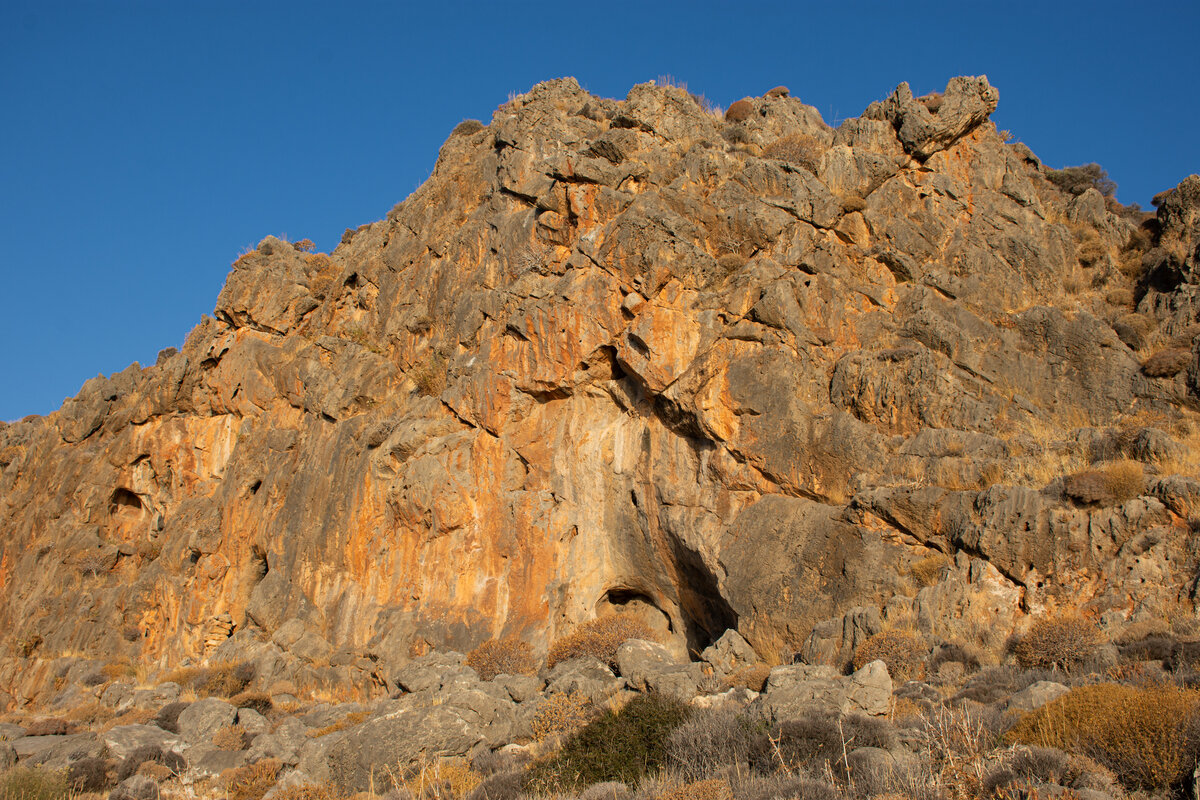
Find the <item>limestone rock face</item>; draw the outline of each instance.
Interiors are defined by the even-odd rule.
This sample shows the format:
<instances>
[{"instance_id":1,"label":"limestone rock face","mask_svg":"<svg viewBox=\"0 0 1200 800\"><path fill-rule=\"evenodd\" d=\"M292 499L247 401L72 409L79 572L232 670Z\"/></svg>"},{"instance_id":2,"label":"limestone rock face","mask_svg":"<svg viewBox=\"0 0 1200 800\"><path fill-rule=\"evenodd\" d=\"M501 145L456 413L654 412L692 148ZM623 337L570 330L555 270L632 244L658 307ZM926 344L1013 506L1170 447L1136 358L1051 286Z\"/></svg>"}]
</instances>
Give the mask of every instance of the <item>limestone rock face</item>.
<instances>
[{"instance_id":1,"label":"limestone rock face","mask_svg":"<svg viewBox=\"0 0 1200 800\"><path fill-rule=\"evenodd\" d=\"M834 130L798 98L770 92L738 123L712 117L680 88L637 85L622 102L591 97L572 78L547 82L498 108L488 126L447 140L430 179L382 219L349 232L331 255L308 253L272 236L235 263L212 316L154 364L91 379L57 411L0 428L0 706L50 697L63 654L167 668L188 659L254 660L261 689L288 696L284 657L294 647L307 681L383 692L408 660L433 648L466 652L488 638L520 637L541 651L579 622L612 613L636 614L675 653L699 653L732 628L763 658L792 657L823 623L811 651L842 659L862 628L842 623L853 608L910 615L931 633L957 640L1004 638L1032 611L1072 603L1118 619L1194 607L1195 463L1186 437L1200 393L1200 355L1190 326L1200 319L1200 177L1186 178L1144 223L1098 196L1062 192L1026 146L1006 143L987 119L999 98L985 78L954 78L940 98L913 98L907 86ZM1139 459L1152 487L1088 505L1062 490L1067 474L1119 457ZM1168 342L1191 358L1176 375L1153 374L1126 342ZM424 664L403 679L434 686L451 665ZM936 556L953 563L928 585L917 566Z\"/></svg>"}]
</instances>

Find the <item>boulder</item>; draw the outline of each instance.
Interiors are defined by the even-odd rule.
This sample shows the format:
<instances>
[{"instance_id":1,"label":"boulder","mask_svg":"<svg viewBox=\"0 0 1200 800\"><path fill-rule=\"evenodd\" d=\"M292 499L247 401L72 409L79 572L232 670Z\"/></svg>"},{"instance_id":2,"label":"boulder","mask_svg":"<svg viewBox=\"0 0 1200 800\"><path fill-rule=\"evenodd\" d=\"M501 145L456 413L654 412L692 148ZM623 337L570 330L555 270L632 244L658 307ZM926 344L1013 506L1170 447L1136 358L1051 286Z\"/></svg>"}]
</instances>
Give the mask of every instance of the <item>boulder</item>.
<instances>
[{"instance_id":1,"label":"boulder","mask_svg":"<svg viewBox=\"0 0 1200 800\"><path fill-rule=\"evenodd\" d=\"M121 782L108 796L109 800L159 800L160 794L159 786L151 777L143 775L134 775Z\"/></svg>"},{"instance_id":2,"label":"boulder","mask_svg":"<svg viewBox=\"0 0 1200 800\"><path fill-rule=\"evenodd\" d=\"M238 711L237 707L227 702L214 698L205 698L191 704L179 714L177 723L180 736L190 744L208 743L219 729L234 724Z\"/></svg>"},{"instance_id":3,"label":"boulder","mask_svg":"<svg viewBox=\"0 0 1200 800\"><path fill-rule=\"evenodd\" d=\"M459 684L468 684L478 681L478 674L471 668L464 664L465 656L456 652L435 652L412 660L398 669L393 677L395 684L407 692L413 693L425 690L436 690Z\"/></svg>"},{"instance_id":4,"label":"boulder","mask_svg":"<svg viewBox=\"0 0 1200 800\"><path fill-rule=\"evenodd\" d=\"M873 661L849 676L843 676L830 666L795 665L774 668L770 674L765 691L756 702L776 721L798 718L813 712L857 713L878 716L888 713L891 703L892 683L885 664L881 661Z\"/></svg>"},{"instance_id":5,"label":"boulder","mask_svg":"<svg viewBox=\"0 0 1200 800\"><path fill-rule=\"evenodd\" d=\"M0 773L16 765L18 761L18 753L12 744L5 741L0 743Z\"/></svg>"},{"instance_id":6,"label":"boulder","mask_svg":"<svg viewBox=\"0 0 1200 800\"><path fill-rule=\"evenodd\" d=\"M66 768L72 763L84 758L101 756L104 750L104 743L93 733L79 733L56 736L30 736L15 740L12 745L21 762L31 766L38 766L53 770Z\"/></svg>"},{"instance_id":7,"label":"boulder","mask_svg":"<svg viewBox=\"0 0 1200 800\"><path fill-rule=\"evenodd\" d=\"M585 657L570 660L556 665L547 677L546 695L561 694L576 694L586 697L593 703L601 703L624 686L626 681L615 676L609 667L595 658Z\"/></svg>"},{"instance_id":8,"label":"boulder","mask_svg":"<svg viewBox=\"0 0 1200 800\"><path fill-rule=\"evenodd\" d=\"M652 675L670 671L679 666L678 662L666 647L658 643L636 639L630 639L621 644L617 651L616 659L619 673L632 689L647 690Z\"/></svg>"},{"instance_id":9,"label":"boulder","mask_svg":"<svg viewBox=\"0 0 1200 800\"><path fill-rule=\"evenodd\" d=\"M1069 692L1069 688L1061 683L1049 681L1038 681L1012 695L1006 703L1006 708L1013 711L1026 712L1035 710Z\"/></svg>"},{"instance_id":10,"label":"boulder","mask_svg":"<svg viewBox=\"0 0 1200 800\"><path fill-rule=\"evenodd\" d=\"M179 748L182 743L182 738L152 725L134 724L113 727L103 734L103 740L110 756L117 759L123 759L136 749L145 746L156 746L163 750L174 750Z\"/></svg>"},{"instance_id":11,"label":"boulder","mask_svg":"<svg viewBox=\"0 0 1200 800\"><path fill-rule=\"evenodd\" d=\"M759 659L756 652L737 631L729 629L701 653L701 660L713 666L718 673L728 675L743 667L759 663Z\"/></svg>"},{"instance_id":12,"label":"boulder","mask_svg":"<svg viewBox=\"0 0 1200 800\"><path fill-rule=\"evenodd\" d=\"M284 718L270 733L262 733L255 737L249 748L247 759L252 763L267 758L275 758L287 765L299 764L302 749L310 740L306 734L310 729L294 717Z\"/></svg>"}]
</instances>

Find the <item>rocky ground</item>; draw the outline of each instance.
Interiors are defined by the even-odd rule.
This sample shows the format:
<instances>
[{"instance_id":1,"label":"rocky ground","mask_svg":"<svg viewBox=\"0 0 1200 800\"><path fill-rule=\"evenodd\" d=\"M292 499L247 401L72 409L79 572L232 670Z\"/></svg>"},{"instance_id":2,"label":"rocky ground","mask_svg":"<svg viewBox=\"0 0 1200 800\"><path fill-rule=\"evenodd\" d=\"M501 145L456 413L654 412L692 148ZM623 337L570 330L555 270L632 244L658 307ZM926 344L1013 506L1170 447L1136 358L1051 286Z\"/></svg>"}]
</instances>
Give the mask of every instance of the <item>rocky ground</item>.
<instances>
[{"instance_id":1,"label":"rocky ground","mask_svg":"<svg viewBox=\"0 0 1200 800\"><path fill-rule=\"evenodd\" d=\"M656 641L584 634L574 656L537 669L528 648L495 642L468 655L439 651L414 659L388 678L389 693L371 702L322 702L285 691L264 692L253 662L178 672L174 681L140 684L120 670L82 663L62 677L59 698L51 706L9 717L0 727L0 794L14 800L33 785L48 793L107 794L114 799L230 797L234 800L334 798L381 795L419 800L508 800L537 796L650 799L897 797L919 798L1068 796L1091 800L1132 796L1188 796L1200 751L1199 646L1161 626L1145 627L1142 638L1117 645L1104 642L1093 622L1065 617L1013 645L1003 664L980 664L989 657L896 629L867 639L848 667L764 664L741 636L729 630L694 661L682 661Z\"/></svg>"}]
</instances>

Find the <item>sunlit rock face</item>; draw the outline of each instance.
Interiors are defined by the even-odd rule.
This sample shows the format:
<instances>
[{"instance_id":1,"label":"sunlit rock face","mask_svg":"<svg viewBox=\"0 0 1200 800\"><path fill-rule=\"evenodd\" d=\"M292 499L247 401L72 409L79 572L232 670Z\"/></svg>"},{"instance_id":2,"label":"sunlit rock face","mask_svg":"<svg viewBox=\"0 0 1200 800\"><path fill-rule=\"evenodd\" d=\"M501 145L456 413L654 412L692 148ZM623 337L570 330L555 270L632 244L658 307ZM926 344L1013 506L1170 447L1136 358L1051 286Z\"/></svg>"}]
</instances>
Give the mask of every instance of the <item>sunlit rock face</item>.
<instances>
[{"instance_id":1,"label":"sunlit rock face","mask_svg":"<svg viewBox=\"0 0 1200 800\"><path fill-rule=\"evenodd\" d=\"M497 109L489 125L450 136L428 181L382 220L349 232L329 256L270 237L235 263L213 313L154 365L88 381L59 411L0 428L0 629L7 632L0 699L11 706L51 690L54 658L132 659L151 668L272 648L301 654L313 676L349 691L368 691L389 666L432 648L468 649L490 638L520 637L542 650L577 623L613 612L640 616L678 653L697 653L733 627L765 656L844 659L851 609L907 621L942 639L996 648L1031 612L1070 604L1112 623L1170 613L1191 615L1200 493L1192 447L1200 377L1196 346L1200 178L1185 179L1147 220L1095 191L1063 192L1024 145L1007 143L988 120L999 94L984 78L954 78L941 97L913 98L907 86L834 129L796 96L752 97L749 119L727 123L679 88L640 84L622 102L589 96L572 78L547 82ZM1179 368L1149 375L1141 361L1170 347Z\"/></svg>"}]
</instances>

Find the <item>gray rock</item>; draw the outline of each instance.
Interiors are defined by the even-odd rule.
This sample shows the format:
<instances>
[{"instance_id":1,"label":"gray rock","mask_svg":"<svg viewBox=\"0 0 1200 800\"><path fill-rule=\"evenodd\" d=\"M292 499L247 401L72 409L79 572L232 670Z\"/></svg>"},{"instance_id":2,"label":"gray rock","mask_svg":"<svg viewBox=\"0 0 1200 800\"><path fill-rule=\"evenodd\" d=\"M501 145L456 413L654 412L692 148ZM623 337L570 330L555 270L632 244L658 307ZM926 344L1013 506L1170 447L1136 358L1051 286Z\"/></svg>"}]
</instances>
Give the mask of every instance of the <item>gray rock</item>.
<instances>
[{"instance_id":1,"label":"gray rock","mask_svg":"<svg viewBox=\"0 0 1200 800\"><path fill-rule=\"evenodd\" d=\"M879 659L865 665L846 678L848 707L842 708L844 712L860 711L865 714L873 716L886 715L891 709L891 701L893 684L885 663Z\"/></svg>"},{"instance_id":2,"label":"gray rock","mask_svg":"<svg viewBox=\"0 0 1200 800\"><path fill-rule=\"evenodd\" d=\"M398 669L393 678L394 682L407 692L418 692L429 689L436 690L457 684L478 682L478 674L472 669L464 664L465 655L455 652L435 652L412 660Z\"/></svg>"},{"instance_id":3,"label":"gray rock","mask_svg":"<svg viewBox=\"0 0 1200 800\"><path fill-rule=\"evenodd\" d=\"M188 762L189 770L201 776L218 776L227 770L243 766L247 763L248 752L243 750L235 751L219 749L206 743L190 747L184 754Z\"/></svg>"},{"instance_id":4,"label":"gray rock","mask_svg":"<svg viewBox=\"0 0 1200 800\"><path fill-rule=\"evenodd\" d=\"M1035 710L1069 692L1069 688L1060 683L1049 681L1037 681L1009 698L1006 706L1008 710L1026 712Z\"/></svg>"},{"instance_id":5,"label":"gray rock","mask_svg":"<svg viewBox=\"0 0 1200 800\"><path fill-rule=\"evenodd\" d=\"M621 644L617 651L616 657L619 674L626 679L630 687L646 691L649 685L649 679L652 674L669 671L679 664L666 647L656 642L634 639L630 639Z\"/></svg>"},{"instance_id":6,"label":"gray rock","mask_svg":"<svg viewBox=\"0 0 1200 800\"><path fill-rule=\"evenodd\" d=\"M57 736L42 736L26 737L13 741L12 745L20 760L30 766L41 766L50 769L64 769L72 763L85 757L99 757L103 752L105 744L93 733L80 733Z\"/></svg>"},{"instance_id":7,"label":"gray rock","mask_svg":"<svg viewBox=\"0 0 1200 800\"><path fill-rule=\"evenodd\" d=\"M160 792L158 784L150 777L143 775L134 775L121 782L109 795L109 800L159 800Z\"/></svg>"},{"instance_id":8,"label":"gray rock","mask_svg":"<svg viewBox=\"0 0 1200 800\"><path fill-rule=\"evenodd\" d=\"M112 758L123 759L136 749L143 746L156 746L164 750L178 749L182 742L181 738L155 726L138 724L113 727L102 735L105 746Z\"/></svg>"},{"instance_id":9,"label":"gray rock","mask_svg":"<svg viewBox=\"0 0 1200 800\"><path fill-rule=\"evenodd\" d=\"M537 696L545 686L544 680L536 676L524 675L508 675L503 674L495 676L494 683L502 687L513 701L519 703L525 702Z\"/></svg>"},{"instance_id":10,"label":"gray rock","mask_svg":"<svg viewBox=\"0 0 1200 800\"><path fill-rule=\"evenodd\" d=\"M260 713L250 708L239 708L237 714L236 723L243 728L246 733L251 736L255 736L270 731L272 726L269 720Z\"/></svg>"},{"instance_id":11,"label":"gray rock","mask_svg":"<svg viewBox=\"0 0 1200 800\"><path fill-rule=\"evenodd\" d=\"M294 765L300 762L302 748L311 740L307 736L308 727L295 718L285 718L273 731L256 736L250 746L247 758L252 763L267 758L275 758L288 765Z\"/></svg>"},{"instance_id":12,"label":"gray rock","mask_svg":"<svg viewBox=\"0 0 1200 800\"><path fill-rule=\"evenodd\" d=\"M119 709L129 704L135 692L134 688L131 684L120 682L115 682L106 687L100 697L101 702L109 707Z\"/></svg>"},{"instance_id":13,"label":"gray rock","mask_svg":"<svg viewBox=\"0 0 1200 800\"><path fill-rule=\"evenodd\" d=\"M720 693L698 696L692 699L691 705L699 709L712 709L743 708L747 706L760 696L760 693L743 687L735 687Z\"/></svg>"},{"instance_id":14,"label":"gray rock","mask_svg":"<svg viewBox=\"0 0 1200 800\"><path fill-rule=\"evenodd\" d=\"M693 671L689 665L678 665L672 668L648 674L645 679L645 686L647 690L689 701L699 693L699 686Z\"/></svg>"},{"instance_id":15,"label":"gray rock","mask_svg":"<svg viewBox=\"0 0 1200 800\"><path fill-rule=\"evenodd\" d=\"M633 791L626 783L615 781L606 781L590 785L579 794L579 800L629 800L633 795Z\"/></svg>"},{"instance_id":16,"label":"gray rock","mask_svg":"<svg viewBox=\"0 0 1200 800\"><path fill-rule=\"evenodd\" d=\"M710 664L721 674L731 674L742 667L759 663L759 659L756 652L736 630L729 629L701 653L701 660Z\"/></svg>"},{"instance_id":17,"label":"gray rock","mask_svg":"<svg viewBox=\"0 0 1200 800\"><path fill-rule=\"evenodd\" d=\"M271 800L287 790L308 787L314 787L319 784L301 770L297 769L288 772L278 779L274 785L263 795L263 800Z\"/></svg>"},{"instance_id":18,"label":"gray rock","mask_svg":"<svg viewBox=\"0 0 1200 800\"><path fill-rule=\"evenodd\" d=\"M609 667L595 658L585 657L570 660L556 665L547 678L546 695L563 694L576 694L586 697L594 703L602 702L614 694L625 685L625 681L615 676Z\"/></svg>"},{"instance_id":19,"label":"gray rock","mask_svg":"<svg viewBox=\"0 0 1200 800\"><path fill-rule=\"evenodd\" d=\"M778 667L772 670L764 693L757 702L775 720L797 718L811 712L861 713L878 716L889 712L892 690L892 682L883 661L874 661L849 676L842 676L833 667L804 665Z\"/></svg>"},{"instance_id":20,"label":"gray rock","mask_svg":"<svg viewBox=\"0 0 1200 800\"><path fill-rule=\"evenodd\" d=\"M22 726L6 723L0 723L0 741L11 741L26 736L25 730Z\"/></svg>"},{"instance_id":21,"label":"gray rock","mask_svg":"<svg viewBox=\"0 0 1200 800\"><path fill-rule=\"evenodd\" d=\"M187 742L194 744L208 743L219 729L234 724L238 711L237 707L227 702L213 698L205 698L191 704L179 714L178 723L179 734Z\"/></svg>"}]
</instances>

